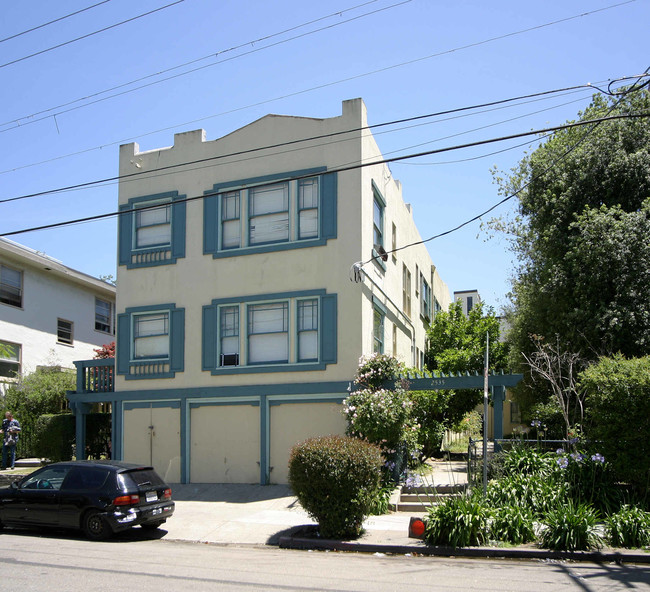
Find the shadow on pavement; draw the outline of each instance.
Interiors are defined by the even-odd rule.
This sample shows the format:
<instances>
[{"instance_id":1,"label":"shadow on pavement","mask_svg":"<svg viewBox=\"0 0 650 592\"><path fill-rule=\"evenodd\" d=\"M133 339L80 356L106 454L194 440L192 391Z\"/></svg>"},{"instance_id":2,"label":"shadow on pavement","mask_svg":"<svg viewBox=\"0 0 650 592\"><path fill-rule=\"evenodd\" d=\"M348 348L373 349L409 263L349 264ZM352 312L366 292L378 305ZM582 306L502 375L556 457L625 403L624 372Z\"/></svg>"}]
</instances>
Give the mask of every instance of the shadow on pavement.
<instances>
[{"instance_id":1,"label":"shadow on pavement","mask_svg":"<svg viewBox=\"0 0 650 592\"><path fill-rule=\"evenodd\" d=\"M177 484L169 484L172 489L172 499L176 501L207 501L233 503L247 503L293 497L293 493L288 485L267 485L263 486L254 484Z\"/></svg>"}]
</instances>

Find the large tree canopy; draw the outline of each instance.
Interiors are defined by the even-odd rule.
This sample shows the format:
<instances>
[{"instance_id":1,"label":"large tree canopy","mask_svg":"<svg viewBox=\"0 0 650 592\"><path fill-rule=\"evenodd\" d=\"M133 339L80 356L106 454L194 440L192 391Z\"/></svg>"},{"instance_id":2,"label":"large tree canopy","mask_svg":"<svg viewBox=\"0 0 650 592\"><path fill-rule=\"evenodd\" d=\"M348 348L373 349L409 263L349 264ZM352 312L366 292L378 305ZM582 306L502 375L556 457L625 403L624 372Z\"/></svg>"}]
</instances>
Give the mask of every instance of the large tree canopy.
<instances>
[{"instance_id":1,"label":"large tree canopy","mask_svg":"<svg viewBox=\"0 0 650 592\"><path fill-rule=\"evenodd\" d=\"M629 118L557 131L542 145L522 160L509 177L498 180L501 192L510 194L529 183L519 194L519 217L507 227L520 264L513 279L511 340L514 352L529 353L534 347L530 337L535 335L551 342L558 340L569 351L579 353L586 361L618 351L629 357L650 354L650 118ZM606 100L597 95L585 112L580 114L580 120L589 120L613 114L650 113L650 96L647 89L636 89L623 96Z\"/></svg>"}]
</instances>

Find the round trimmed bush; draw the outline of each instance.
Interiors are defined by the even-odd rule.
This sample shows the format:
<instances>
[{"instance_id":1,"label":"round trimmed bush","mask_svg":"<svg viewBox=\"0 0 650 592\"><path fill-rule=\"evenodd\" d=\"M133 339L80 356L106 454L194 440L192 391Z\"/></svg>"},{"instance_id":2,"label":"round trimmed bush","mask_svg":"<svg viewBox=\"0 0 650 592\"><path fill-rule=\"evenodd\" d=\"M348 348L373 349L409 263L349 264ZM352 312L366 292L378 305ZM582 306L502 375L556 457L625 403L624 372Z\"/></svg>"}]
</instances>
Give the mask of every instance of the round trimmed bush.
<instances>
[{"instance_id":1,"label":"round trimmed bush","mask_svg":"<svg viewBox=\"0 0 650 592\"><path fill-rule=\"evenodd\" d=\"M321 537L330 538L356 538L361 534L363 520L369 515L380 488L382 461L380 447L355 438L340 436L324 436L310 439L293 447L289 462L289 483L302 506L319 525Z\"/></svg>"}]
</instances>

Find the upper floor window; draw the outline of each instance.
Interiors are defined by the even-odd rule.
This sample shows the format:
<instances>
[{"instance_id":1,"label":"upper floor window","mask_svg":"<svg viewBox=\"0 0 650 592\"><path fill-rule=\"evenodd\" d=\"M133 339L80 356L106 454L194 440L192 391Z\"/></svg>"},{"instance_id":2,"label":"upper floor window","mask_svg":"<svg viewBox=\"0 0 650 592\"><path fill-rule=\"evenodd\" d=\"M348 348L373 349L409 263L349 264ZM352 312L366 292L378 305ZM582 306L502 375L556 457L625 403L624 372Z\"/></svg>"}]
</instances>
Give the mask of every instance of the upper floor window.
<instances>
[{"instance_id":1,"label":"upper floor window","mask_svg":"<svg viewBox=\"0 0 650 592\"><path fill-rule=\"evenodd\" d=\"M304 178L290 179L326 170L319 168L217 184L204 200L204 253L212 253L214 257L227 257L262 252L324 245L328 239L336 237L336 186L337 178L335 173L317 174Z\"/></svg>"},{"instance_id":2,"label":"upper floor window","mask_svg":"<svg viewBox=\"0 0 650 592\"><path fill-rule=\"evenodd\" d=\"M125 312L118 316L116 373L125 375L125 379L169 378L174 377L176 372L184 370L184 310L172 304L127 308Z\"/></svg>"},{"instance_id":3,"label":"upper floor window","mask_svg":"<svg viewBox=\"0 0 650 592\"><path fill-rule=\"evenodd\" d=\"M114 310L112 302L103 300L99 298L95 298L95 330L111 334L114 334Z\"/></svg>"},{"instance_id":4,"label":"upper floor window","mask_svg":"<svg viewBox=\"0 0 650 592\"><path fill-rule=\"evenodd\" d=\"M373 352L382 354L384 351L384 327L385 313L376 305L373 310Z\"/></svg>"},{"instance_id":5,"label":"upper floor window","mask_svg":"<svg viewBox=\"0 0 650 592\"><path fill-rule=\"evenodd\" d=\"M0 341L0 378L15 378L21 375L21 345L2 341Z\"/></svg>"},{"instance_id":6,"label":"upper floor window","mask_svg":"<svg viewBox=\"0 0 650 592\"><path fill-rule=\"evenodd\" d=\"M420 278L420 282L421 286L420 290L421 298L421 309L420 313L422 317L429 321L431 320L431 310L432 298L431 289L428 283L425 279L421 273Z\"/></svg>"},{"instance_id":7,"label":"upper floor window","mask_svg":"<svg viewBox=\"0 0 650 592\"><path fill-rule=\"evenodd\" d=\"M377 247L378 246L383 247L384 238L383 240L384 216L384 207L376 193L373 202L373 246Z\"/></svg>"},{"instance_id":8,"label":"upper floor window","mask_svg":"<svg viewBox=\"0 0 650 592\"><path fill-rule=\"evenodd\" d=\"M336 361L336 296L327 294L322 289L304 292L214 300L212 304L204 307L203 367L215 374L239 372L305 370L324 369L325 365ZM240 326L246 327L245 332L240 331Z\"/></svg>"},{"instance_id":9,"label":"upper floor window","mask_svg":"<svg viewBox=\"0 0 650 592\"><path fill-rule=\"evenodd\" d=\"M177 259L185 256L185 226L186 210L185 197L175 192L132 198L127 203L120 206L119 227L119 264L129 268L155 266L175 263Z\"/></svg>"},{"instance_id":10,"label":"upper floor window","mask_svg":"<svg viewBox=\"0 0 650 592\"><path fill-rule=\"evenodd\" d=\"M73 322L59 318L57 321L57 341L62 344L71 345L73 344Z\"/></svg>"},{"instance_id":11,"label":"upper floor window","mask_svg":"<svg viewBox=\"0 0 650 592\"><path fill-rule=\"evenodd\" d=\"M409 317L411 316L411 275L410 271L404 263L403 268L403 310L405 314Z\"/></svg>"},{"instance_id":12,"label":"upper floor window","mask_svg":"<svg viewBox=\"0 0 650 592\"><path fill-rule=\"evenodd\" d=\"M468 296L467 299L467 312L468 316L469 314L473 308L473 298L472 296Z\"/></svg>"},{"instance_id":13,"label":"upper floor window","mask_svg":"<svg viewBox=\"0 0 650 592\"><path fill-rule=\"evenodd\" d=\"M0 265L0 302L11 306L22 307L22 292L23 276L22 271L17 270L4 265Z\"/></svg>"}]
</instances>

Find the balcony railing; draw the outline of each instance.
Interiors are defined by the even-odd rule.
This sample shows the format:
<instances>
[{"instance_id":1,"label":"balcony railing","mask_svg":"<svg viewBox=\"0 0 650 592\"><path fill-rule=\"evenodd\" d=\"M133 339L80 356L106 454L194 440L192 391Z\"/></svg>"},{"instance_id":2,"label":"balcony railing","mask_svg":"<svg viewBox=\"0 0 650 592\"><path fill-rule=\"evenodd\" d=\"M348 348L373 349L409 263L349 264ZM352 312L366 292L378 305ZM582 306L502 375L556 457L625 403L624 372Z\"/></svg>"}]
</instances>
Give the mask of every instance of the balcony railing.
<instances>
[{"instance_id":1,"label":"balcony railing","mask_svg":"<svg viewBox=\"0 0 650 592\"><path fill-rule=\"evenodd\" d=\"M75 361L74 363L77 369L77 382L76 393L97 393L114 392L115 360L111 358L109 359L102 359Z\"/></svg>"}]
</instances>

